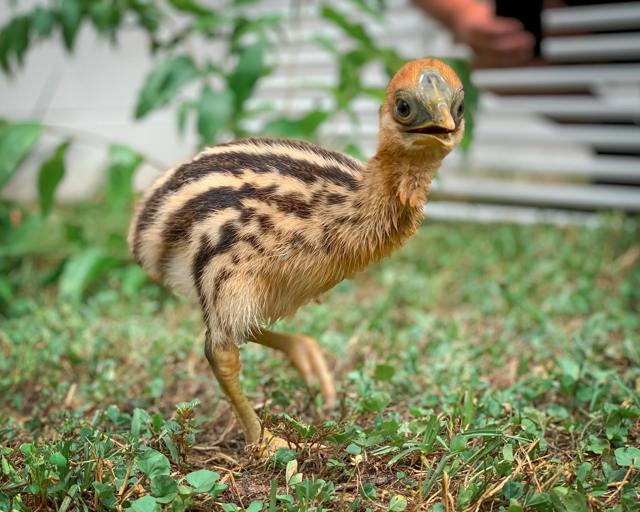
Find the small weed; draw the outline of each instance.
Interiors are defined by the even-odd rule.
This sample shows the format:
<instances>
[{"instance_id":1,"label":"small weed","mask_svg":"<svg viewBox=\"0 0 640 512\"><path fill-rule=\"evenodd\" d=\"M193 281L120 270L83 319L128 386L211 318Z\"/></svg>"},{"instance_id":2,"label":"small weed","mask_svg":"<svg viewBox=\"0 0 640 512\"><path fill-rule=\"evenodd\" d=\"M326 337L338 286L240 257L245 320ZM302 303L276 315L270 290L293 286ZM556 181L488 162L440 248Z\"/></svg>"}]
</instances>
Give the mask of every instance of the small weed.
<instances>
[{"instance_id":1,"label":"small weed","mask_svg":"<svg viewBox=\"0 0 640 512\"><path fill-rule=\"evenodd\" d=\"M290 442L267 460L257 460L244 451L244 442L201 352L199 310L152 283L135 281L128 267L114 268L97 281L81 304L61 300L51 275L57 264L41 255L26 258L7 275L14 294L0 322L0 510L34 512L48 508L62 512L130 509L134 512L183 511L189 509L264 512L340 510L463 512L479 510L585 512L589 510L627 512L640 510L640 266L624 257L638 244L637 220L603 216L600 229L498 226L439 223L424 226L402 251L332 291L323 303L303 308L295 318L276 327L317 337L332 361L340 404L334 412L322 412L317 389L308 387L280 355L256 346L243 347L243 386L270 431ZM80 216L69 210L76 224L96 223L87 207Z\"/></svg>"}]
</instances>

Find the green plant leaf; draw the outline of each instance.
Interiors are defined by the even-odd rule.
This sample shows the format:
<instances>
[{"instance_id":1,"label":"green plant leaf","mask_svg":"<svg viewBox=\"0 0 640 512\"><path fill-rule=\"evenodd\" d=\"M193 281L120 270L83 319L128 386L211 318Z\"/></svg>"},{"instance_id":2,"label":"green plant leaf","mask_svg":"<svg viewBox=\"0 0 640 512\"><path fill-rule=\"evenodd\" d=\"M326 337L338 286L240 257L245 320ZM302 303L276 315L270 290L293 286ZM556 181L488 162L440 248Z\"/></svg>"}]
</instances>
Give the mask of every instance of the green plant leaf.
<instances>
[{"instance_id":1,"label":"green plant leaf","mask_svg":"<svg viewBox=\"0 0 640 512\"><path fill-rule=\"evenodd\" d=\"M238 62L234 71L228 78L228 84L235 95L235 112L241 111L244 103L252 94L255 86L258 80L262 75L264 71L263 57L264 49L263 41L259 41L254 44L244 49L240 52Z\"/></svg>"},{"instance_id":2,"label":"green plant leaf","mask_svg":"<svg viewBox=\"0 0 640 512\"><path fill-rule=\"evenodd\" d=\"M395 369L392 365L380 364L376 365L375 372L374 376L376 380L387 382L390 382L393 377L395 373Z\"/></svg>"},{"instance_id":3,"label":"green plant leaf","mask_svg":"<svg viewBox=\"0 0 640 512\"><path fill-rule=\"evenodd\" d=\"M155 497L150 496L145 496L130 503L132 512L159 512L162 510Z\"/></svg>"},{"instance_id":4,"label":"green plant leaf","mask_svg":"<svg viewBox=\"0 0 640 512\"><path fill-rule=\"evenodd\" d=\"M511 444L505 444L503 448L502 453L504 459L509 462L514 462L513 447Z\"/></svg>"},{"instance_id":5,"label":"green plant leaf","mask_svg":"<svg viewBox=\"0 0 640 512\"><path fill-rule=\"evenodd\" d=\"M379 22L383 22L383 17L384 11L383 2L375 2L372 7L371 2L364 0L350 0L354 3L359 7L361 11L371 16Z\"/></svg>"},{"instance_id":6,"label":"green plant leaf","mask_svg":"<svg viewBox=\"0 0 640 512\"><path fill-rule=\"evenodd\" d=\"M128 2L130 9L136 13L138 17L138 25L151 32L155 32L159 27L161 22L164 18L164 13L158 6L151 2L146 2L134 1L132 2Z\"/></svg>"},{"instance_id":7,"label":"green plant leaf","mask_svg":"<svg viewBox=\"0 0 640 512\"><path fill-rule=\"evenodd\" d=\"M115 489L111 486L107 484L95 481L92 485L96 491L100 500L105 500L113 496Z\"/></svg>"},{"instance_id":8,"label":"green plant leaf","mask_svg":"<svg viewBox=\"0 0 640 512\"><path fill-rule=\"evenodd\" d=\"M195 488L195 492L209 492L213 487L216 482L220 479L220 474L204 469L187 474L186 478L187 482Z\"/></svg>"},{"instance_id":9,"label":"green plant leaf","mask_svg":"<svg viewBox=\"0 0 640 512\"><path fill-rule=\"evenodd\" d=\"M640 468L640 449L628 446L614 450L616 461L620 467L629 467L633 465L635 458L635 463L634 468Z\"/></svg>"},{"instance_id":10,"label":"green plant leaf","mask_svg":"<svg viewBox=\"0 0 640 512\"><path fill-rule=\"evenodd\" d=\"M44 216L48 215L53 204L54 194L57 187L64 176L65 170L65 154L71 142L67 141L57 147L50 159L43 163L40 169L38 180L38 187L40 202L40 208Z\"/></svg>"},{"instance_id":11,"label":"green plant leaf","mask_svg":"<svg viewBox=\"0 0 640 512\"><path fill-rule=\"evenodd\" d=\"M291 120L284 118L279 118L271 121L264 127L264 133L268 135L305 140L310 140L318 128L329 116L329 112L317 111L313 111L305 116L296 120Z\"/></svg>"},{"instance_id":12,"label":"green plant leaf","mask_svg":"<svg viewBox=\"0 0 640 512\"><path fill-rule=\"evenodd\" d=\"M109 166L107 172L107 177L105 195L110 208L114 211L119 211L132 202L133 196L133 189L132 182L134 173L143 160L142 157L127 146L116 144L111 144L109 148L110 156Z\"/></svg>"},{"instance_id":13,"label":"green plant leaf","mask_svg":"<svg viewBox=\"0 0 640 512\"><path fill-rule=\"evenodd\" d=\"M370 395L364 398L362 402L362 405L365 411L372 411L377 412L381 414L391 401L390 397L387 393L379 392L375 392Z\"/></svg>"},{"instance_id":14,"label":"green plant leaf","mask_svg":"<svg viewBox=\"0 0 640 512\"><path fill-rule=\"evenodd\" d=\"M0 127L0 191L11 177L19 165L26 156L37 141L42 131L42 126L37 123L11 123Z\"/></svg>"},{"instance_id":15,"label":"green plant leaf","mask_svg":"<svg viewBox=\"0 0 640 512\"><path fill-rule=\"evenodd\" d=\"M350 454L352 455L356 455L360 454L362 450L361 447L353 443L351 443L346 447L345 451Z\"/></svg>"},{"instance_id":16,"label":"green plant leaf","mask_svg":"<svg viewBox=\"0 0 640 512\"><path fill-rule=\"evenodd\" d=\"M7 24L0 34L0 59L2 62L2 66L8 73L10 68L9 62L9 58L11 51L15 55L15 59L20 66L23 62L23 56L29 45L31 22L30 16L16 16Z\"/></svg>"},{"instance_id":17,"label":"green plant leaf","mask_svg":"<svg viewBox=\"0 0 640 512\"><path fill-rule=\"evenodd\" d=\"M292 459L287 463L285 473L287 485L291 485L290 481L292 477L296 474L297 470L297 466L298 464L296 459Z\"/></svg>"},{"instance_id":18,"label":"green plant leaf","mask_svg":"<svg viewBox=\"0 0 640 512\"><path fill-rule=\"evenodd\" d=\"M371 501L377 501L377 495L375 487L373 483L364 483L360 491L360 495L365 499Z\"/></svg>"},{"instance_id":19,"label":"green plant leaf","mask_svg":"<svg viewBox=\"0 0 640 512\"><path fill-rule=\"evenodd\" d=\"M170 475L170 463L167 457L163 454L153 449L150 449L145 451L136 458L137 462L138 468L152 480L157 476L162 475Z\"/></svg>"},{"instance_id":20,"label":"green plant leaf","mask_svg":"<svg viewBox=\"0 0 640 512\"><path fill-rule=\"evenodd\" d=\"M67 48L70 52L72 50L76 35L83 15L80 3L76 0L61 0L59 13L63 36Z\"/></svg>"},{"instance_id":21,"label":"green plant leaf","mask_svg":"<svg viewBox=\"0 0 640 512\"><path fill-rule=\"evenodd\" d=\"M205 145L214 143L217 134L226 124L229 119L233 114L234 93L230 89L220 92L214 91L208 86L204 86L202 93L196 108L198 113L198 131L201 137L201 144Z\"/></svg>"},{"instance_id":22,"label":"green plant leaf","mask_svg":"<svg viewBox=\"0 0 640 512\"><path fill-rule=\"evenodd\" d=\"M189 12L196 14L200 16L204 16L213 14L213 12L197 3L196 1L192 0L168 0L170 4L179 10Z\"/></svg>"},{"instance_id":23,"label":"green plant leaf","mask_svg":"<svg viewBox=\"0 0 640 512\"><path fill-rule=\"evenodd\" d=\"M259 501L254 501L247 507L246 512L261 512L263 508L263 503Z\"/></svg>"},{"instance_id":24,"label":"green plant leaf","mask_svg":"<svg viewBox=\"0 0 640 512\"><path fill-rule=\"evenodd\" d=\"M319 35L313 36L313 41L325 50L330 53L335 57L339 59L340 55L339 52L333 40Z\"/></svg>"},{"instance_id":25,"label":"green plant leaf","mask_svg":"<svg viewBox=\"0 0 640 512\"><path fill-rule=\"evenodd\" d=\"M206 32L219 27L223 25L225 21L223 17L215 13L211 13L205 16L201 16L193 23L192 30L195 32Z\"/></svg>"},{"instance_id":26,"label":"green plant leaf","mask_svg":"<svg viewBox=\"0 0 640 512\"><path fill-rule=\"evenodd\" d=\"M75 303L80 300L87 286L93 281L117 265L119 261L106 255L103 249L96 247L90 247L75 255L66 262L60 280L60 296Z\"/></svg>"},{"instance_id":27,"label":"green plant leaf","mask_svg":"<svg viewBox=\"0 0 640 512\"><path fill-rule=\"evenodd\" d=\"M589 512L589 508L587 504L586 496L574 490L569 489L564 499L564 504L566 508L567 512Z\"/></svg>"},{"instance_id":28,"label":"green plant leaf","mask_svg":"<svg viewBox=\"0 0 640 512\"><path fill-rule=\"evenodd\" d=\"M189 56L179 56L169 60L158 63L147 77L145 84L140 94L135 115L137 119L141 118L151 111L164 105L173 99L184 86L202 74L195 65Z\"/></svg>"},{"instance_id":29,"label":"green plant leaf","mask_svg":"<svg viewBox=\"0 0 640 512\"><path fill-rule=\"evenodd\" d=\"M146 272L142 268L137 265L129 265L124 271L121 281L121 287L124 294L129 297L133 296L142 289L147 280Z\"/></svg>"},{"instance_id":30,"label":"green plant leaf","mask_svg":"<svg viewBox=\"0 0 640 512\"><path fill-rule=\"evenodd\" d=\"M60 453L56 452L50 456L49 461L52 464L59 467L66 467L67 465L67 459Z\"/></svg>"},{"instance_id":31,"label":"green plant leaf","mask_svg":"<svg viewBox=\"0 0 640 512\"><path fill-rule=\"evenodd\" d=\"M172 500L177 494L178 483L168 475L160 474L152 478L150 488L152 493L159 498L168 498L157 500L161 503L166 503Z\"/></svg>"},{"instance_id":32,"label":"green plant leaf","mask_svg":"<svg viewBox=\"0 0 640 512\"><path fill-rule=\"evenodd\" d=\"M595 437L594 435L589 435L588 441L587 450L597 454L602 454L604 450L609 449L609 445L608 440Z\"/></svg>"},{"instance_id":33,"label":"green plant leaf","mask_svg":"<svg viewBox=\"0 0 640 512\"><path fill-rule=\"evenodd\" d=\"M51 10L37 6L31 14L31 29L38 35L43 38L48 37L52 32L55 22L55 13Z\"/></svg>"},{"instance_id":34,"label":"green plant leaf","mask_svg":"<svg viewBox=\"0 0 640 512\"><path fill-rule=\"evenodd\" d=\"M9 61L9 36L10 38L9 29L10 28L7 24L0 32L0 65L6 74L10 74L11 71Z\"/></svg>"},{"instance_id":35,"label":"green plant leaf","mask_svg":"<svg viewBox=\"0 0 640 512\"><path fill-rule=\"evenodd\" d=\"M349 35L363 43L365 46L373 48L374 46L371 39L369 37L361 24L353 23L340 13L327 5L324 5L322 9L322 15L324 18L333 22L343 29Z\"/></svg>"},{"instance_id":36,"label":"green plant leaf","mask_svg":"<svg viewBox=\"0 0 640 512\"><path fill-rule=\"evenodd\" d=\"M178 133L183 136L184 130L188 116L195 106L192 102L188 101L184 101L186 102L181 103L177 110L178 124Z\"/></svg>"},{"instance_id":37,"label":"green plant leaf","mask_svg":"<svg viewBox=\"0 0 640 512\"><path fill-rule=\"evenodd\" d=\"M576 473L577 479L582 482L586 477L591 470L593 465L587 462L584 462L578 469Z\"/></svg>"},{"instance_id":38,"label":"green plant leaf","mask_svg":"<svg viewBox=\"0 0 640 512\"><path fill-rule=\"evenodd\" d=\"M516 499L520 498L523 494L523 487L522 483L516 482L510 480L503 486L503 493L506 499Z\"/></svg>"},{"instance_id":39,"label":"green plant leaf","mask_svg":"<svg viewBox=\"0 0 640 512\"><path fill-rule=\"evenodd\" d=\"M110 32L115 33L115 29L117 29L121 20L121 12L117 7L112 9L112 5L106 0L94 0L89 7L89 12L91 20L94 26L101 35Z\"/></svg>"},{"instance_id":40,"label":"green plant leaf","mask_svg":"<svg viewBox=\"0 0 640 512\"><path fill-rule=\"evenodd\" d=\"M405 510L408 504L406 499L400 495L394 495L390 500L388 508L389 512L401 512Z\"/></svg>"},{"instance_id":41,"label":"green plant leaf","mask_svg":"<svg viewBox=\"0 0 640 512\"><path fill-rule=\"evenodd\" d=\"M4 494L5 493L0 492L0 511L6 512L10 512L11 510L11 506L9 498Z\"/></svg>"},{"instance_id":42,"label":"green plant leaf","mask_svg":"<svg viewBox=\"0 0 640 512\"><path fill-rule=\"evenodd\" d=\"M227 485L218 482L214 484L213 488L208 491L208 494L214 499L220 495L227 489Z\"/></svg>"},{"instance_id":43,"label":"green plant leaf","mask_svg":"<svg viewBox=\"0 0 640 512\"><path fill-rule=\"evenodd\" d=\"M467 440L465 436L457 435L451 440L450 449L451 453L458 453L462 452L466 449L467 445Z\"/></svg>"},{"instance_id":44,"label":"green plant leaf","mask_svg":"<svg viewBox=\"0 0 640 512\"><path fill-rule=\"evenodd\" d=\"M528 507L535 507L540 506L544 508L552 503L549 495L545 493L536 493L527 498L524 505Z\"/></svg>"}]
</instances>

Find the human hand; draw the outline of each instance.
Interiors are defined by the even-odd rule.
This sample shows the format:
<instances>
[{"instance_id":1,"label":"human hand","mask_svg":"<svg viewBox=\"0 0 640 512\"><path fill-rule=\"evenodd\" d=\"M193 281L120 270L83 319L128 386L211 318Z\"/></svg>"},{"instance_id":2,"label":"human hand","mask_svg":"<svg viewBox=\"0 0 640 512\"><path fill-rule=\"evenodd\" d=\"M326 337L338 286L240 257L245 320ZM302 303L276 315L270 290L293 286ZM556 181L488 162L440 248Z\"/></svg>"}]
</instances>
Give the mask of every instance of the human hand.
<instances>
[{"instance_id":1,"label":"human hand","mask_svg":"<svg viewBox=\"0 0 640 512\"><path fill-rule=\"evenodd\" d=\"M493 6L482 2L474 2L460 12L453 19L452 27L456 40L469 45L474 50L476 57L475 66L480 67L502 67L524 65L534 58L535 37L529 32L525 31L521 22L514 18L502 17L495 14Z\"/></svg>"}]
</instances>

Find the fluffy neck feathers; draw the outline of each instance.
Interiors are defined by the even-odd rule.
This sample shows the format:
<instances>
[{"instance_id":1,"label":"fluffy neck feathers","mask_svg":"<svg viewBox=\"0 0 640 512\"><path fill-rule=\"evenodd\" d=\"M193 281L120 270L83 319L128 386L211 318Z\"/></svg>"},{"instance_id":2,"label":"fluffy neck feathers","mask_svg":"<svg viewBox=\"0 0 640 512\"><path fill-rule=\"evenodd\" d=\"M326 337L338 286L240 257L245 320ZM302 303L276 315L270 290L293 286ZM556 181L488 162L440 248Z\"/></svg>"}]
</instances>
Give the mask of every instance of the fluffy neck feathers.
<instances>
[{"instance_id":1,"label":"fluffy neck feathers","mask_svg":"<svg viewBox=\"0 0 640 512\"><path fill-rule=\"evenodd\" d=\"M423 217L423 208L426 203L430 185L445 156L435 152L432 146L413 148L406 152L399 150L398 145L391 146L380 143L377 154L369 161L363 173L360 189L354 199L355 206L358 212L350 230L351 244L357 243L356 251L364 264L378 260L389 255L415 233Z\"/></svg>"}]
</instances>

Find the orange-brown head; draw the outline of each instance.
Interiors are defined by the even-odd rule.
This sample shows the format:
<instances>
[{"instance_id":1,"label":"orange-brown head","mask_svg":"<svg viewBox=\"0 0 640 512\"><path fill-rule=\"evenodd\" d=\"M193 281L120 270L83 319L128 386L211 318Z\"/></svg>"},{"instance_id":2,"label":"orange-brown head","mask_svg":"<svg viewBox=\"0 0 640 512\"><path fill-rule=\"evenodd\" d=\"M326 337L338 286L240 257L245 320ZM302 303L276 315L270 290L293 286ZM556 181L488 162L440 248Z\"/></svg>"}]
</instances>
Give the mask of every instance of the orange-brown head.
<instances>
[{"instance_id":1,"label":"orange-brown head","mask_svg":"<svg viewBox=\"0 0 640 512\"><path fill-rule=\"evenodd\" d=\"M381 110L381 124L380 139L381 143L401 144L406 150L430 147L436 153L447 153L460 143L464 130L464 95L462 83L453 70L447 65L435 59L422 59L412 61L403 66L392 79L387 89L385 102Z\"/></svg>"}]
</instances>

